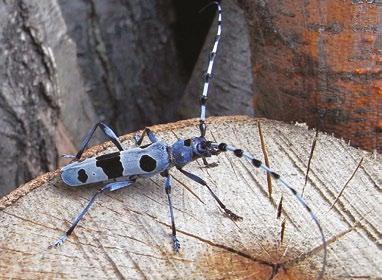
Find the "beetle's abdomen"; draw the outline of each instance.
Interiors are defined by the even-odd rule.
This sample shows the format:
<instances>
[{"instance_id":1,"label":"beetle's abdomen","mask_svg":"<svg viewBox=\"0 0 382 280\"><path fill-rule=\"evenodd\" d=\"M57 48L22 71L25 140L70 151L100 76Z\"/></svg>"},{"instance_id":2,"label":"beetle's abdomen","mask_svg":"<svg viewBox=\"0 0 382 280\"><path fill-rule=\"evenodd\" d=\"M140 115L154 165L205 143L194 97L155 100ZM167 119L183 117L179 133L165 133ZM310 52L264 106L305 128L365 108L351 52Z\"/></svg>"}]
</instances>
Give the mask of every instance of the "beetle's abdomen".
<instances>
[{"instance_id":1,"label":"beetle's abdomen","mask_svg":"<svg viewBox=\"0 0 382 280\"><path fill-rule=\"evenodd\" d=\"M96 158L90 158L80 162L75 162L70 164L66 166L61 169L61 177L64 182L65 183L70 186L76 186L93 183L101 182L110 179L108 175L101 167L97 166L97 162ZM122 176L121 172L120 176L113 177L116 178Z\"/></svg>"},{"instance_id":2,"label":"beetle's abdomen","mask_svg":"<svg viewBox=\"0 0 382 280\"><path fill-rule=\"evenodd\" d=\"M76 186L93 183L103 182L111 179L115 179L120 177L137 176L149 176L163 171L169 167L169 157L167 152L166 145L162 142L157 142L140 148L136 148L124 151L107 154L92 158L87 159L81 162L76 162L69 164L61 169L61 177L66 184L72 186Z\"/></svg>"}]
</instances>

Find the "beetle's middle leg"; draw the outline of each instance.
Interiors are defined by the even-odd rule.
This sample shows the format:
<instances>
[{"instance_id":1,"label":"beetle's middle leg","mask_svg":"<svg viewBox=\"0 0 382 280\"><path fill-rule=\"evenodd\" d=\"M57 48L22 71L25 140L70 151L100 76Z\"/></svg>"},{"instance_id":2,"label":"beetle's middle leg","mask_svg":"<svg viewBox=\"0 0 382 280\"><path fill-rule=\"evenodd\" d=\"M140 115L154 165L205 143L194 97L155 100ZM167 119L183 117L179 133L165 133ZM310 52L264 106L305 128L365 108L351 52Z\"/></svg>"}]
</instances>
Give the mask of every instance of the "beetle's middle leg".
<instances>
[{"instance_id":1,"label":"beetle's middle leg","mask_svg":"<svg viewBox=\"0 0 382 280\"><path fill-rule=\"evenodd\" d=\"M135 134L134 139L135 144L138 146L140 146L146 134L151 142L152 143L154 143L158 141L154 133L150 129L146 127L140 136L139 133Z\"/></svg>"},{"instance_id":2,"label":"beetle's middle leg","mask_svg":"<svg viewBox=\"0 0 382 280\"><path fill-rule=\"evenodd\" d=\"M127 180L125 181L113 182L106 185L95 193L91 198L86 206L74 220L72 224L68 230L53 244L48 247L49 248L53 247L57 247L63 244L63 243L67 238L73 231L79 222L88 211L94 202L97 196L105 192L112 191L127 187L128 186L135 182L135 180Z\"/></svg>"},{"instance_id":3,"label":"beetle's middle leg","mask_svg":"<svg viewBox=\"0 0 382 280\"><path fill-rule=\"evenodd\" d=\"M168 170L160 174L166 178L165 185L165 190L167 195L169 206L171 221L172 232L172 236L173 248L175 252L178 252L180 248L180 244L176 236L176 229L174 216L173 209L172 201L171 196L171 178L168 172Z\"/></svg>"}]
</instances>

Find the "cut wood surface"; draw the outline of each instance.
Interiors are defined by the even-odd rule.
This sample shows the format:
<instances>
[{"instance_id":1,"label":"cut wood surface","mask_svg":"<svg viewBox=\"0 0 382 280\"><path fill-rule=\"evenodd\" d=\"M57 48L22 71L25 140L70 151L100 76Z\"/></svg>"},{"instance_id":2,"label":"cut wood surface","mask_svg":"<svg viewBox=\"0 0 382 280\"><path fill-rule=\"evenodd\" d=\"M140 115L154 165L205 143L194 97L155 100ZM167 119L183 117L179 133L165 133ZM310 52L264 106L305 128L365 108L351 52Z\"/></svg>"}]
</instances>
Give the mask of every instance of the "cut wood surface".
<instances>
[{"instance_id":1,"label":"cut wood surface","mask_svg":"<svg viewBox=\"0 0 382 280\"><path fill-rule=\"evenodd\" d=\"M74 232L60 248L47 249L67 228L99 186L72 188L63 185L58 171L45 174L22 186L0 200L0 278L5 279L190 279L314 279L321 269L323 253L319 232L307 213L296 201L294 197L272 181L272 199L269 198L267 176L244 160L227 153L211 159L219 163L218 167L206 169L201 161L195 162L184 168L203 177L231 210L243 217L243 221L233 222L222 213L206 188L191 181L175 169L170 172L173 177L173 202L181 249L178 254L173 252L170 240L170 221L167 201L161 176L140 180L132 187L100 196ZM303 197L320 221L328 242L328 259L324 279L382 279L381 231L382 219L381 187L382 161L380 156L350 147L343 141L322 133L318 133L314 151L311 152L316 132L301 125L285 124L281 122L243 117L210 118L207 134L209 140L229 143L246 150L264 161L263 150L267 151L270 166L301 193L303 189L309 161L309 171ZM178 138L185 138L199 135L196 119L151 127L160 138L172 143ZM87 150L85 157L115 151L110 142ZM133 147L131 134L121 137L125 148ZM283 193L283 210L280 220L276 218L278 205ZM281 263L280 269L272 277L272 264ZM285 232L281 243L281 225L285 219ZM261 128L265 147L261 146L259 127Z\"/></svg>"}]
</instances>

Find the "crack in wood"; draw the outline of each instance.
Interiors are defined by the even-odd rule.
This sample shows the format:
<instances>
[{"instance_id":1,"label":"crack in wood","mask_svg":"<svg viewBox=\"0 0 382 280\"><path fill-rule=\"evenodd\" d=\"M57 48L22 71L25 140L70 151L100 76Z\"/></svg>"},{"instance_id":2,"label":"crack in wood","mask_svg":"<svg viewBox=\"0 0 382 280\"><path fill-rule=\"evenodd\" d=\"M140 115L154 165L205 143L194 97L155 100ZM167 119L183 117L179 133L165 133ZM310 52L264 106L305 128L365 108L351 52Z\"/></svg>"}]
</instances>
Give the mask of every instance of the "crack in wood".
<instances>
[{"instance_id":1,"label":"crack in wood","mask_svg":"<svg viewBox=\"0 0 382 280\"><path fill-rule=\"evenodd\" d=\"M333 202L328 211L328 212L332 209L343 193L345 189L348 185L349 183L353 178L360 167L363 161L363 157L362 157L352 174L340 191L339 193Z\"/></svg>"},{"instance_id":2,"label":"crack in wood","mask_svg":"<svg viewBox=\"0 0 382 280\"><path fill-rule=\"evenodd\" d=\"M301 193L301 197L303 197L306 185L307 185L308 177L310 169L311 163L316 145L318 137L318 131L317 129L312 143L310 152L308 161L307 168L305 175L305 180L303 188Z\"/></svg>"},{"instance_id":3,"label":"crack in wood","mask_svg":"<svg viewBox=\"0 0 382 280\"><path fill-rule=\"evenodd\" d=\"M258 127L258 131L261 144L261 149L263 154L264 160L265 165L269 168L270 168L270 165L267 151L266 146L265 140L262 132L261 125L260 121L257 122ZM267 178L268 194L268 195L271 200L272 197L272 181L270 173L268 173L266 174Z\"/></svg>"}]
</instances>

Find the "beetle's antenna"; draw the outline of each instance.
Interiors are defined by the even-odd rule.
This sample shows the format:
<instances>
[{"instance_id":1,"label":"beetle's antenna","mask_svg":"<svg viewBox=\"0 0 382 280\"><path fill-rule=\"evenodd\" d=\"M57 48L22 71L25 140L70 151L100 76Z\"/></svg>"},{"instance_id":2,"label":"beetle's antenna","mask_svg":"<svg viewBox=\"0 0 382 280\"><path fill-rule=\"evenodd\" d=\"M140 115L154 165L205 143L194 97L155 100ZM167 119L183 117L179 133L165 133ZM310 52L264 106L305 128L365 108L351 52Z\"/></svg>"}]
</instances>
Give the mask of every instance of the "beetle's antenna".
<instances>
[{"instance_id":1,"label":"beetle's antenna","mask_svg":"<svg viewBox=\"0 0 382 280\"><path fill-rule=\"evenodd\" d=\"M257 168L261 169L265 171L269 174L283 187L291 192L298 201L309 214L316 225L320 233L321 237L323 252L323 261L322 268L320 272L317 277L317 279L322 279L325 271L327 254L327 244L323 230L320 223L318 219L311 209L304 200L297 192L294 188L289 185L281 176L265 165L259 160L247 152L232 146L230 146L224 143L212 143L211 146L216 149L220 152L226 152L228 151L233 152L234 155L240 158L244 157L248 160Z\"/></svg>"},{"instance_id":2,"label":"beetle's antenna","mask_svg":"<svg viewBox=\"0 0 382 280\"><path fill-rule=\"evenodd\" d=\"M217 1L211 2L217 5L218 17L217 33L215 39L213 48L210 54L209 59L207 70L204 79L205 79L202 94L200 98L200 103L201 107L200 112L200 122L199 126L202 138L203 136L204 138L206 131L206 122L205 124L206 116L206 109L208 90L210 81L212 77L212 70L217 50L218 45L220 40L222 27L222 11L220 3Z\"/></svg>"}]
</instances>

